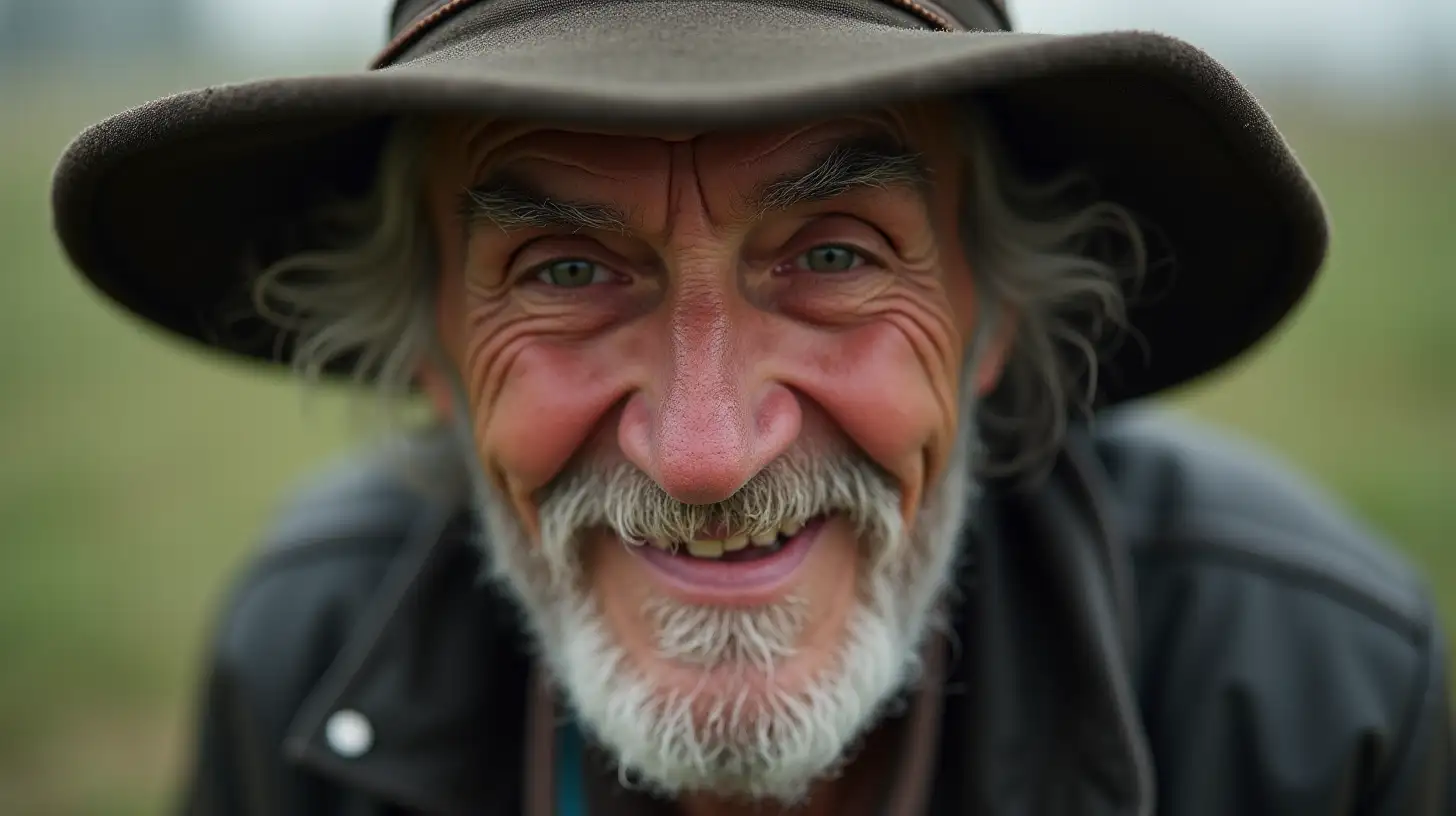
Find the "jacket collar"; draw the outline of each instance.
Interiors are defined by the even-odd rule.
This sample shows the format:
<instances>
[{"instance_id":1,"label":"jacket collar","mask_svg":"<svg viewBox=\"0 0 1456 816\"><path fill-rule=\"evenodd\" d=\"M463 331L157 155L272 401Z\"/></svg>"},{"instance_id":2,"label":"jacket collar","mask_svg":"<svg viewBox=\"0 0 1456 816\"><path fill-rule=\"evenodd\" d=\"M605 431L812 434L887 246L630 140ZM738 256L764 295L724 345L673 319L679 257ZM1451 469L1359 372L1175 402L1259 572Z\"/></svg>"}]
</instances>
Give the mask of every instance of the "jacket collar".
<instances>
[{"instance_id":1,"label":"jacket collar","mask_svg":"<svg viewBox=\"0 0 1456 816\"><path fill-rule=\"evenodd\" d=\"M520 733L528 662L514 611L485 584L473 521L467 512L436 505L420 516L400 554L346 637L344 645L303 704L289 729L285 750L290 759L343 785L424 814L485 813L484 806L516 801L520 766L518 740L500 739L501 734ZM342 716L362 717L371 730L366 752L341 751L336 729Z\"/></svg>"},{"instance_id":2,"label":"jacket collar","mask_svg":"<svg viewBox=\"0 0 1456 816\"><path fill-rule=\"evenodd\" d=\"M1130 677L1136 636L1129 559L1100 466L1085 434L1072 434L1048 479L1033 490L988 489L977 522L967 535L968 556L954 623L962 648L950 667L934 812L1090 813L1147 816L1154 801L1152 766ZM285 748L291 759L342 784L426 814L520 812L521 742L504 734L523 734L531 652L516 608L483 580L470 514L444 505L422 515L407 544L293 722ZM372 745L363 756L341 757L328 733L341 712L361 712L372 726Z\"/></svg>"},{"instance_id":3,"label":"jacket collar","mask_svg":"<svg viewBox=\"0 0 1456 816\"><path fill-rule=\"evenodd\" d=\"M1034 489L992 491L968 542L975 557L966 604L956 623L967 656L957 669L966 693L948 701L947 730L962 738L943 747L960 774L946 774L945 784L959 787L942 793L959 808L943 812L1070 813L1142 816L1152 813L1155 795L1151 759L1132 683L1135 612L1126 539L1119 531L1103 472L1087 438L1080 430L1069 437L1049 478Z\"/></svg>"}]
</instances>

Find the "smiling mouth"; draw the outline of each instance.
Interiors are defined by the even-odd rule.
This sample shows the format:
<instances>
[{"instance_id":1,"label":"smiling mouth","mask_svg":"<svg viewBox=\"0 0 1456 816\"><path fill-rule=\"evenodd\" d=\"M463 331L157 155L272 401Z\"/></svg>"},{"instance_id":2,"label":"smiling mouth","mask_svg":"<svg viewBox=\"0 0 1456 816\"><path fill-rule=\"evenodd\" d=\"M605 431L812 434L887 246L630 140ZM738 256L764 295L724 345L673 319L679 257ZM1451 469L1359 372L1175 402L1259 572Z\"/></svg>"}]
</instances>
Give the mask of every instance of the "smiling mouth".
<instances>
[{"instance_id":1,"label":"smiling mouth","mask_svg":"<svg viewBox=\"0 0 1456 816\"><path fill-rule=\"evenodd\" d=\"M792 578L809 553L829 518L821 515L802 522L785 522L772 534L765 533L754 537L736 536L723 539L706 539L687 542L650 541L644 545L631 548L665 583L682 592L703 601L749 603L768 600Z\"/></svg>"},{"instance_id":2,"label":"smiling mouth","mask_svg":"<svg viewBox=\"0 0 1456 816\"><path fill-rule=\"evenodd\" d=\"M719 539L711 538L681 542L653 539L645 542L652 547L675 557L725 563L738 563L756 561L769 557L781 551L799 534L808 527L822 522L822 517L814 517L807 522L791 521L782 523L778 530L759 533L753 535L741 534Z\"/></svg>"}]
</instances>

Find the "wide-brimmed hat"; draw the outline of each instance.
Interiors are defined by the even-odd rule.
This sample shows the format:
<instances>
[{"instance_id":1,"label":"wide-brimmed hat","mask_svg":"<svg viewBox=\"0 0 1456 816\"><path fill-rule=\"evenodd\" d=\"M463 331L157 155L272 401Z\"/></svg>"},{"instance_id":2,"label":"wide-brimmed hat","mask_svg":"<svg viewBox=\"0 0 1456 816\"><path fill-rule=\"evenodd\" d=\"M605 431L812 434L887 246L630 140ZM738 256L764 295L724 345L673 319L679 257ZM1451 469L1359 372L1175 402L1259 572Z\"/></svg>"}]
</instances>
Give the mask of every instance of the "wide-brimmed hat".
<instances>
[{"instance_id":1,"label":"wide-brimmed hat","mask_svg":"<svg viewBox=\"0 0 1456 816\"><path fill-rule=\"evenodd\" d=\"M472 114L605 127L734 128L824 117L930 97L943 97L990 109L1015 160L1030 172L1075 166L1093 174L1101 193L1149 222L1175 268L1166 291L1133 306L1129 319L1140 342L1125 344L1104 363L1098 403L1113 403L1165 389L1219 367L1268 333L1301 298L1323 261L1327 242L1324 212L1311 183L1259 104L1223 66L1182 40L1139 31L1058 36L1013 32L999 0L401 0L394 9L392 39L370 70L211 87L169 97L122 113L88 129L65 151L56 175L53 201L57 232L73 263L105 294L143 318L182 335L245 356L286 359L289 343L259 322L240 330L236 310L248 259L288 246L320 196L367 187L387 123L405 115Z\"/></svg>"}]
</instances>

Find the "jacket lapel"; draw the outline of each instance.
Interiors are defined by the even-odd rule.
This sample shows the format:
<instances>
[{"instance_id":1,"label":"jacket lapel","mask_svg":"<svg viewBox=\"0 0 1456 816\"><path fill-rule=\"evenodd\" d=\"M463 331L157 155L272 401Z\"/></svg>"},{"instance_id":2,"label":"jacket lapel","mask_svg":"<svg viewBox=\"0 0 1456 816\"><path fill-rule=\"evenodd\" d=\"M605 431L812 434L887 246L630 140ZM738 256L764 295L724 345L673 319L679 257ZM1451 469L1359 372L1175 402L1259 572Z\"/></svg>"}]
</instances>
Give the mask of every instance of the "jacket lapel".
<instances>
[{"instance_id":1,"label":"jacket lapel","mask_svg":"<svg viewBox=\"0 0 1456 816\"><path fill-rule=\"evenodd\" d=\"M285 748L294 760L351 788L423 814L520 813L522 755L519 748L523 731L528 666L514 612L495 591L481 585L481 560L469 514L442 509L424 517L340 652L296 717ZM331 717L340 710L362 712L373 725L373 745L363 757L343 758L329 747L327 725Z\"/></svg>"}]
</instances>

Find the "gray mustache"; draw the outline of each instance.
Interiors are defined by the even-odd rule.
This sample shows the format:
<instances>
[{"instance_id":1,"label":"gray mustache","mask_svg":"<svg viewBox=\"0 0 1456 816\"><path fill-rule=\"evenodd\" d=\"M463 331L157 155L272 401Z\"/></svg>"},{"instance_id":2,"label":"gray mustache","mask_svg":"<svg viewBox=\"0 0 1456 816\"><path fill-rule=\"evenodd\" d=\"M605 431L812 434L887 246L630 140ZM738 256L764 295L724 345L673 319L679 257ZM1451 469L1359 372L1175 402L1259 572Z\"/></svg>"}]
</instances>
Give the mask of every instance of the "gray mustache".
<instances>
[{"instance_id":1,"label":"gray mustache","mask_svg":"<svg viewBox=\"0 0 1456 816\"><path fill-rule=\"evenodd\" d=\"M706 528L721 529L724 536L775 533L785 521L801 521L830 512L845 516L855 525L860 536L887 542L899 541L903 525L899 510L900 493L892 478L865 456L842 453L824 456L796 450L777 459L726 500L710 504L686 504L675 499L632 464L575 467L544 491L540 512L542 547L550 558L568 557L576 536L588 528L608 527L625 540L638 541L655 538L673 541L690 541Z\"/></svg>"}]
</instances>

